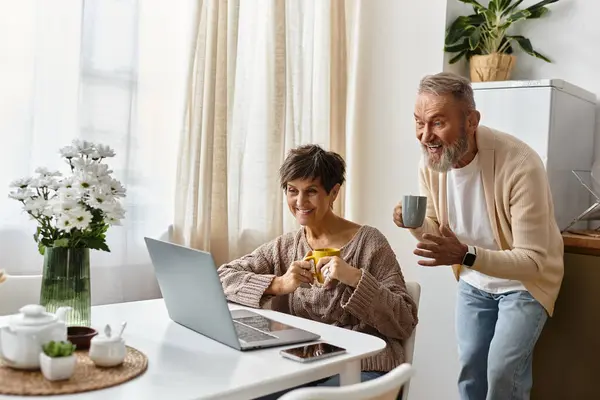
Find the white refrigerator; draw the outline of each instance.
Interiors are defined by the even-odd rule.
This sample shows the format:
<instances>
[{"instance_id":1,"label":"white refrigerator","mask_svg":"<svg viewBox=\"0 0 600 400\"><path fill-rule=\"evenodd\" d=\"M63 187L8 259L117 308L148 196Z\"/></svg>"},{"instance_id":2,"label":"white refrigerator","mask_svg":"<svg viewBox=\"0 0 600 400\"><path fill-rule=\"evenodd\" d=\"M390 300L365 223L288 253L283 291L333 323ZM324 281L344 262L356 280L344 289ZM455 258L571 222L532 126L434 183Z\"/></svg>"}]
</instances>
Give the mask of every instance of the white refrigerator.
<instances>
[{"instance_id":1,"label":"white refrigerator","mask_svg":"<svg viewBox=\"0 0 600 400\"><path fill-rule=\"evenodd\" d=\"M556 219L561 230L567 227L573 219L590 206L591 202L590 195L571 171L576 170L591 171L594 157L594 141L596 96L590 92L562 80L554 79L528 81L508 81L473 83L476 106L481 113L481 124L510 134L521 139L535 150L540 156L546 168L553 198ZM587 223L581 222L572 228L587 228Z\"/></svg>"}]
</instances>

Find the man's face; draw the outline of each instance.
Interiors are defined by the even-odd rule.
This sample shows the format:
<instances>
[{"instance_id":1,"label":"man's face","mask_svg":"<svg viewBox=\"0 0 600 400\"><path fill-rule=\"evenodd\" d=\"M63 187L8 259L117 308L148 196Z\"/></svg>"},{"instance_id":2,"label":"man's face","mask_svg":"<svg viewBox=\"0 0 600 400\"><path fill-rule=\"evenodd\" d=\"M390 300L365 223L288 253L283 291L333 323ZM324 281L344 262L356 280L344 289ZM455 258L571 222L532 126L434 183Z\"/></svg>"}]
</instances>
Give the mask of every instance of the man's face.
<instances>
[{"instance_id":1,"label":"man's face","mask_svg":"<svg viewBox=\"0 0 600 400\"><path fill-rule=\"evenodd\" d=\"M428 167L439 172L446 172L459 162L467 154L469 147L469 134L474 132L467 131L467 118L464 105L456 100L451 94L445 95L438 95L427 93L422 93L417 96L414 114L416 125L416 136L421 144Z\"/></svg>"}]
</instances>

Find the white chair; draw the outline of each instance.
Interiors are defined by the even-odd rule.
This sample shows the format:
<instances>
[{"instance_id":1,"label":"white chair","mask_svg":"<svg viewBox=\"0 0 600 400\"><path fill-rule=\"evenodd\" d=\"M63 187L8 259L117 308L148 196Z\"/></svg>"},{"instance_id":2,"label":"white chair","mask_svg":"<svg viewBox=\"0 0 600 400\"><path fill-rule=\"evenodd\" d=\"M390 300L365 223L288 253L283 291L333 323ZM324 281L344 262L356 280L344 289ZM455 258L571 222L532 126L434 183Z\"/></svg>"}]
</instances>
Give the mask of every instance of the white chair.
<instances>
[{"instance_id":1,"label":"white chair","mask_svg":"<svg viewBox=\"0 0 600 400\"><path fill-rule=\"evenodd\" d=\"M373 400L382 400L395 399L399 391L405 384L409 382L415 372L413 367L405 362L381 377L368 381L360 383L338 387L313 387L296 389L285 394L278 399L281 400L364 400L368 399Z\"/></svg>"},{"instance_id":2,"label":"white chair","mask_svg":"<svg viewBox=\"0 0 600 400\"><path fill-rule=\"evenodd\" d=\"M39 304L41 287L42 275L25 275L21 276L15 275L5 275L6 280L0 284L0 316L13 314L17 313L19 309L25 305L32 304Z\"/></svg>"},{"instance_id":3,"label":"white chair","mask_svg":"<svg viewBox=\"0 0 600 400\"><path fill-rule=\"evenodd\" d=\"M414 351L415 347L416 333L418 325L413 331L410 337L403 342L403 347L405 354L405 363L413 364ZM419 283L412 281L407 281L406 284L407 291L410 296L416 304L418 311L420 301L421 287ZM407 400L409 391L410 381L408 381L403 388L402 396L401 400Z\"/></svg>"},{"instance_id":4,"label":"white chair","mask_svg":"<svg viewBox=\"0 0 600 400\"><path fill-rule=\"evenodd\" d=\"M292 391L279 398L281 400L308 400L312 399L329 400L343 399L348 400L371 400L396 399L398 391L402 389L402 400L407 400L408 396L410 381L415 372L414 368L411 365L413 360L416 337L416 326L411 335L403 342L403 346L405 354L405 362L393 370L379 378L369 381L352 385L337 387L319 387L303 388ZM418 309L420 300L421 288L419 282L409 281L406 284L408 293L415 303Z\"/></svg>"}]
</instances>

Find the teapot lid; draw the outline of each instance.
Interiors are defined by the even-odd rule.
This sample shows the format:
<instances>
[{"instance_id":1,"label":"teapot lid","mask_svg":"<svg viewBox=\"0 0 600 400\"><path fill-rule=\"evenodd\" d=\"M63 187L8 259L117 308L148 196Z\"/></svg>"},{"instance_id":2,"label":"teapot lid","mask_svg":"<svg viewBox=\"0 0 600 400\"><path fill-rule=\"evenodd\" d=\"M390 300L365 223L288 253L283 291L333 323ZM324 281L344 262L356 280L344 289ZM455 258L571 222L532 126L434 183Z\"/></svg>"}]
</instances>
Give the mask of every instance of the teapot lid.
<instances>
[{"instance_id":1,"label":"teapot lid","mask_svg":"<svg viewBox=\"0 0 600 400\"><path fill-rule=\"evenodd\" d=\"M30 305L26 305L19 309L19 314L14 315L11 319L11 327L15 328L20 327L37 327L47 325L56 321L57 320L57 316L51 313L46 312L45 307L40 305L32 304Z\"/></svg>"}]
</instances>

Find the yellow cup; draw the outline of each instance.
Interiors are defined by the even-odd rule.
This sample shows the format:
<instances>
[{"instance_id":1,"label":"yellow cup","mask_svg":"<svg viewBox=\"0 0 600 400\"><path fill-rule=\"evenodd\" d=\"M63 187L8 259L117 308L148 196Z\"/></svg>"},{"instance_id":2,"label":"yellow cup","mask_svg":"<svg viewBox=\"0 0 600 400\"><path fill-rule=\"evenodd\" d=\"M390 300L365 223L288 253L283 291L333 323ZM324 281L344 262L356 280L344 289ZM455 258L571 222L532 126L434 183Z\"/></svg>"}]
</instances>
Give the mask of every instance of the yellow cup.
<instances>
[{"instance_id":1,"label":"yellow cup","mask_svg":"<svg viewBox=\"0 0 600 400\"><path fill-rule=\"evenodd\" d=\"M319 284L324 284L324 279L321 273L317 269L316 267L320 259L324 257L331 257L340 255L340 250L335 248L324 248L320 249L312 250L312 255L305 257L304 261L314 260L314 269L313 274Z\"/></svg>"}]
</instances>

